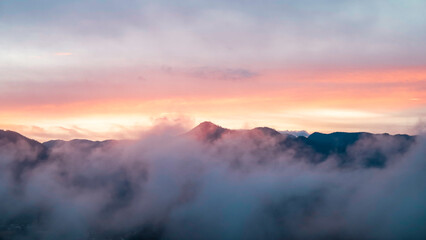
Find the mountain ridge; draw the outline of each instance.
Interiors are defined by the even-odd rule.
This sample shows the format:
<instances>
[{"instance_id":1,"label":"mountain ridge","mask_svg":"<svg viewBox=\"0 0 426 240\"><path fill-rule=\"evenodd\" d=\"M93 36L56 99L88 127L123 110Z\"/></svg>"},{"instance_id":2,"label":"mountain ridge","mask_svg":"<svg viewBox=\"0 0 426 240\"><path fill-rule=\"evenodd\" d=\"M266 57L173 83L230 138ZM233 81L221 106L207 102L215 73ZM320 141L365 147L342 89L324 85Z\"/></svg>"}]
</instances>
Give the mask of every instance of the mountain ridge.
<instances>
[{"instance_id":1,"label":"mountain ridge","mask_svg":"<svg viewBox=\"0 0 426 240\"><path fill-rule=\"evenodd\" d=\"M355 162L360 162L367 167L384 167L392 154L401 154L407 152L416 140L416 136L412 136L405 134L401 134L391 135L386 133L382 134L376 134L365 132L340 132L326 133L314 132L307 137L303 136L296 136L289 134L280 132L272 128L266 127L258 127L251 129L235 130L222 127L211 122L203 122L180 136L191 138L201 143L213 146L218 145L226 145L234 141L238 141L242 144L249 144L256 147L260 151L266 151L261 147L267 147L272 152L286 152L290 154L293 159L308 160L312 163L320 163L325 161L331 157L336 157L340 159L338 165L343 166L349 165ZM16 132L0 130L0 152L7 146L14 146L18 150L23 147L18 142L24 143L28 146L33 146L36 154L33 156L26 157L24 163L28 163L28 167L43 161L53 155L52 150L65 147L70 151L78 151L89 155L93 150L113 147L129 141L130 140L115 140L93 141L85 139L75 139L67 141L63 140L52 140L41 143L33 139L28 138ZM387 141L391 150L384 151L378 142L383 141ZM21 173L25 167L20 167Z\"/></svg>"},{"instance_id":2,"label":"mountain ridge","mask_svg":"<svg viewBox=\"0 0 426 240\"><path fill-rule=\"evenodd\" d=\"M330 138L337 139L344 135L353 137L364 135L370 135L380 136L378 135L409 138L411 137L415 138L417 135L401 134L378 133L362 132L340 132L342 131L328 133L314 132L306 137L304 136L297 136L290 133L292 131L277 131L276 129L264 126L262 127L257 127L250 129L233 129L225 128L209 121L205 121L181 135L188 136L197 134L200 141L203 137L208 138L205 140L216 140L224 134L233 133L254 132L258 131L264 133L265 135L276 136L282 135L287 136L292 136L298 138L306 138L315 141L331 141ZM25 136L16 131L8 130L0 130L0 144L3 139L9 139L9 141L14 142L25 139L33 144L40 144L49 147L59 144L66 143L91 143L102 144L110 142L125 141L125 140L108 139L104 140L76 139L66 140L58 139L54 139L42 142L36 140ZM325 137L328 139L319 140L318 139Z\"/></svg>"}]
</instances>

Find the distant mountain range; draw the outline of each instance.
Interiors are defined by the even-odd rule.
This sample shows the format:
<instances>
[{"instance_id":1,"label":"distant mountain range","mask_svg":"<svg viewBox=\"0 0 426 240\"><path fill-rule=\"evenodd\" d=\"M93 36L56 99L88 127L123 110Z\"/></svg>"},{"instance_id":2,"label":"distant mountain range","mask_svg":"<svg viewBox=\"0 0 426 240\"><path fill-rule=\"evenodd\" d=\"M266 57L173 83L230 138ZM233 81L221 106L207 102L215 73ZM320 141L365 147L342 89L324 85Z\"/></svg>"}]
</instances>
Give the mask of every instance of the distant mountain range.
<instances>
[{"instance_id":1,"label":"distant mountain range","mask_svg":"<svg viewBox=\"0 0 426 240\"><path fill-rule=\"evenodd\" d=\"M389 155L404 154L416 140L416 136L412 136L404 134L391 135L386 133L382 134L374 134L366 132L356 132L352 133L342 132L336 132L327 134L315 132L307 137L303 136L295 136L291 134L281 133L272 128L264 127L259 127L249 130L232 130L221 127L210 122L203 122L186 134L192 136L201 141L208 142L213 142L221 139L225 137L231 138L241 135L245 135L252 139L259 139L272 138L276 139L279 150L282 151L294 150L296 152L294 157L302 159L310 158L313 163L318 163L324 161L332 155L339 157L341 167L355 161L357 157L350 154L356 150L356 154L365 167L384 167ZM388 142L388 149L383 149L380 143L384 141ZM363 140L361 144L360 140Z\"/></svg>"},{"instance_id":2,"label":"distant mountain range","mask_svg":"<svg viewBox=\"0 0 426 240\"><path fill-rule=\"evenodd\" d=\"M341 132L336 132L328 134L314 132L307 137L303 136L295 136L291 134L283 133L271 128L265 127L259 127L248 130L237 130L227 129L210 122L202 122L197 126L179 137L189 137L206 144L213 144L224 139L230 139L242 137L255 141L260 142L272 139L277 142L275 151L285 152L292 151L294 159L309 159L313 163L319 163L325 161L331 156L337 157L341 167L349 166L355 162L365 167L384 167L389 157L398 154L404 154L416 140L416 136L412 136L404 134L391 135L386 133L384 134L374 134L366 132L357 132L353 133ZM65 146L83 151L92 151L99 148L106 148L119 145L129 140L116 140L94 141L83 139L76 139L68 141L60 140L53 140L42 143L24 136L16 132L0 130L0 154L3 148L14 148L18 151L32 153L22 155L16 168L17 175L27 167L32 167L49 158L53 149ZM388 143L388 148L384 149L380 143L384 141Z\"/></svg>"}]
</instances>

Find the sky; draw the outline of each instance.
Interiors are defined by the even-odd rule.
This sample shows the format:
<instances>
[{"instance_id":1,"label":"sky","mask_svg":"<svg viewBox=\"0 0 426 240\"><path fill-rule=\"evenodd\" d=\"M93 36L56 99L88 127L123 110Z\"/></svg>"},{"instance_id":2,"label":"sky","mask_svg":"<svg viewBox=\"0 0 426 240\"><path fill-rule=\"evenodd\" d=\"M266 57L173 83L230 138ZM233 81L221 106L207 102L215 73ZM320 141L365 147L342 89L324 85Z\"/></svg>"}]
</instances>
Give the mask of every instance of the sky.
<instances>
[{"instance_id":1,"label":"sky","mask_svg":"<svg viewBox=\"0 0 426 240\"><path fill-rule=\"evenodd\" d=\"M422 0L355 0L246 1L240 0L228 1L162 0L154 1L132 0L125 1L99 0L43 0L35 1L0 0L0 129L14 130L38 140L84 138L94 139L131 138L139 131L165 119L182 122L190 127L207 120L229 128L247 128L267 126L280 130L305 130L309 132L360 131L415 134L426 118L426 17L426 2Z\"/></svg>"}]
</instances>

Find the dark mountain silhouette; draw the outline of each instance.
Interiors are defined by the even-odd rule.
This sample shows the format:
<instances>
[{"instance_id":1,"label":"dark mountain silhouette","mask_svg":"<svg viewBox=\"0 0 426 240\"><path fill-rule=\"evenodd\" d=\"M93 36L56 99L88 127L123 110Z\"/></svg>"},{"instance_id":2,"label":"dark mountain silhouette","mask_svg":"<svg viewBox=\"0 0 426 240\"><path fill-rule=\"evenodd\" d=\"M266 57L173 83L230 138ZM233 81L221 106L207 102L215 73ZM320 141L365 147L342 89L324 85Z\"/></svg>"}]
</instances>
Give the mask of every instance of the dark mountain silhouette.
<instances>
[{"instance_id":1,"label":"dark mountain silhouette","mask_svg":"<svg viewBox=\"0 0 426 240\"><path fill-rule=\"evenodd\" d=\"M338 156L340 161L339 164L342 166L349 164L360 159L365 167L384 167L389 157L405 153L415 140L415 137L407 135L372 134L365 132L348 133L342 132L337 132L326 134L315 132L308 137L306 142L316 153L324 155L321 160L324 161L329 155ZM390 149L381 149L383 145L381 143L385 140Z\"/></svg>"},{"instance_id":2,"label":"dark mountain silhouette","mask_svg":"<svg viewBox=\"0 0 426 240\"><path fill-rule=\"evenodd\" d=\"M266 127L259 127L249 130L232 130L221 127L210 122L203 122L185 134L206 143L212 143L223 138L241 137L245 136L252 140L259 142L272 138L277 141L277 149L271 149L271 151L283 151L291 153L293 158L308 160L313 163L321 163L331 157L338 160L338 165L342 167L351 166L354 164L358 164L364 167L384 167L388 159L393 156L407 152L409 148L415 140L415 136L403 135L375 134L364 132L356 132L352 133L342 132L336 132L327 134L316 132L306 137L302 136L296 137L293 135L279 132L274 129ZM387 141L391 149L381 149L382 145L378 144L381 141ZM365 142L370 143L365 146Z\"/></svg>"},{"instance_id":3,"label":"dark mountain silhouette","mask_svg":"<svg viewBox=\"0 0 426 240\"><path fill-rule=\"evenodd\" d=\"M25 171L27 169L32 168L38 164L44 161L48 158L48 149L36 140L30 139L16 132L12 131L5 130L0 130L0 156L3 158L7 158L12 155L16 158L11 161L11 163L15 180L19 180L21 176ZM19 155L18 159L15 157Z\"/></svg>"},{"instance_id":4,"label":"dark mountain silhouette","mask_svg":"<svg viewBox=\"0 0 426 240\"><path fill-rule=\"evenodd\" d=\"M318 133L320 132L315 132L308 137L310 144L314 147L316 151L323 153L340 152L344 152L347 147L348 146L355 143L358 140L364 135L370 137L372 134L360 132L354 133L336 132L328 134Z\"/></svg>"},{"instance_id":5,"label":"dark mountain silhouette","mask_svg":"<svg viewBox=\"0 0 426 240\"><path fill-rule=\"evenodd\" d=\"M345 132L336 132L328 134L316 132L307 137L302 136L296 137L290 134L281 133L272 128L264 127L259 127L248 130L233 130L222 127L210 122L203 122L182 136L187 136L208 144L212 144L226 138L240 138L244 137L259 145L264 141L272 139L278 144L268 151L279 152L286 152L291 155L294 159L307 160L315 164L320 163L331 158L337 159L338 165L342 167L351 166L356 163L366 167L384 167L389 158L396 154L401 154L406 153L415 140L415 136L403 135L375 134L364 132L347 133ZM33 154L30 156L23 156L16 164L16 173L17 177L27 168L40 163L44 160L48 159L51 154L52 149L65 147L71 151L74 149L84 153L89 153L95 149L102 148L108 148L126 140L116 140L94 141L83 139L75 139L70 141L56 140L47 141L42 144L34 140L27 138L16 132L0 130L0 151L11 150L20 151L24 148L31 149ZM390 149L382 149L381 141L387 141Z\"/></svg>"},{"instance_id":6,"label":"dark mountain silhouette","mask_svg":"<svg viewBox=\"0 0 426 240\"><path fill-rule=\"evenodd\" d=\"M16 132L7 130L0 130L0 147L4 147L7 145L12 144L16 144L14 145L21 143L21 144L25 144L25 147L29 147L35 150L40 150L44 148L42 144L35 140L31 139L28 138Z\"/></svg>"},{"instance_id":7,"label":"dark mountain silhouette","mask_svg":"<svg viewBox=\"0 0 426 240\"><path fill-rule=\"evenodd\" d=\"M59 140L51 140L43 143L43 145L47 147L48 148L61 147L82 148L89 150L94 148L98 148L107 147L114 144L115 143L119 141L115 140L94 141L84 139L74 139L69 141Z\"/></svg>"}]
</instances>

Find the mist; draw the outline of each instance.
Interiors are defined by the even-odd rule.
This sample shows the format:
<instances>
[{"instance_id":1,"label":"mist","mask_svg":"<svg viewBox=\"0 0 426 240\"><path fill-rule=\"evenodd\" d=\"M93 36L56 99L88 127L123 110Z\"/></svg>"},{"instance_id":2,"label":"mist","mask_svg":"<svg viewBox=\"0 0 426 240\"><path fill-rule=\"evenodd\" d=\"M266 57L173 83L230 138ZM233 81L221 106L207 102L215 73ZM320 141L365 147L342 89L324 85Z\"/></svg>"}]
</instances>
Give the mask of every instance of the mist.
<instances>
[{"instance_id":1,"label":"mist","mask_svg":"<svg viewBox=\"0 0 426 240\"><path fill-rule=\"evenodd\" d=\"M407 142L400 136L363 134L344 148L344 153L337 151L324 153L317 145L308 145L309 138L283 134L267 128L239 131L224 129L214 125L208 125L188 132L180 127L161 124L143 133L137 140L96 142L85 140L38 142L19 137L0 138L0 239L250 239L426 239L426 207L426 138L422 134Z\"/></svg>"}]
</instances>

